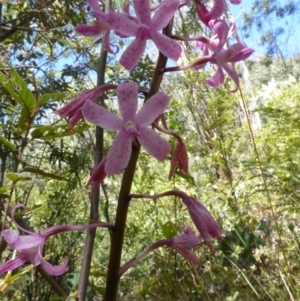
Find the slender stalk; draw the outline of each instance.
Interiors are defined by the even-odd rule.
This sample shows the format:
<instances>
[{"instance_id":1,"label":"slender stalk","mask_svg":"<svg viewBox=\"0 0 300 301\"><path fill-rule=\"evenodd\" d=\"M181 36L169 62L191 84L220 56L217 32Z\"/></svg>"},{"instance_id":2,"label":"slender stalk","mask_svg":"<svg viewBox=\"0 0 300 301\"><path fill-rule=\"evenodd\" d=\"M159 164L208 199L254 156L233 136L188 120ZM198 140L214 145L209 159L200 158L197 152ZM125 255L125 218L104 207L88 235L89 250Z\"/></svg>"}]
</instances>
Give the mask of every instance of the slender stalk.
<instances>
[{"instance_id":1,"label":"slender stalk","mask_svg":"<svg viewBox=\"0 0 300 301\"><path fill-rule=\"evenodd\" d=\"M86 300L87 289L88 285L89 275L96 232L96 229L89 229L87 234L84 248L83 253L83 257L81 266L81 270L77 293L78 300L82 301ZM103 142L104 140L103 129L97 126L95 135L96 137L95 151L94 166L96 167L103 157ZM107 57L107 51L105 51L103 45L100 57L99 62L97 77L97 86L102 86L105 82L105 72ZM90 220L99 220L99 208L100 192L98 187L93 193L91 197L90 216ZM98 102L103 105L104 101L103 96L100 96Z\"/></svg>"},{"instance_id":2,"label":"slender stalk","mask_svg":"<svg viewBox=\"0 0 300 301\"><path fill-rule=\"evenodd\" d=\"M240 95L242 100L243 108L245 113L250 134L253 145L254 152L256 157L263 183L264 188L271 211L272 218L273 218L276 231L278 233L279 237L279 244L281 247L282 243L282 231L278 223L273 203L270 192L265 175L263 171L263 167L261 161L260 155L258 150L254 133L252 128L251 121L248 111L248 108L242 92L241 88L239 88ZM289 271L289 279L292 286L293 285L294 285L294 281L292 277L290 275L293 275L291 268L284 249L280 248L280 250L283 256L285 264ZM291 288L294 289L294 286Z\"/></svg>"},{"instance_id":3,"label":"slender stalk","mask_svg":"<svg viewBox=\"0 0 300 301\"><path fill-rule=\"evenodd\" d=\"M123 175L119 196L116 216L115 227L112 232L112 239L110 253L106 286L106 291L104 301L115 301L117 297L119 280L119 272L121 263L121 259L123 243L130 197L129 197L140 149L140 145L136 139L133 144L131 156L129 163ZM168 59L160 53L157 62L156 67L149 92L145 101L158 92L163 76L162 69L165 68ZM162 32L170 37L173 23L173 18L168 25Z\"/></svg>"}]
</instances>

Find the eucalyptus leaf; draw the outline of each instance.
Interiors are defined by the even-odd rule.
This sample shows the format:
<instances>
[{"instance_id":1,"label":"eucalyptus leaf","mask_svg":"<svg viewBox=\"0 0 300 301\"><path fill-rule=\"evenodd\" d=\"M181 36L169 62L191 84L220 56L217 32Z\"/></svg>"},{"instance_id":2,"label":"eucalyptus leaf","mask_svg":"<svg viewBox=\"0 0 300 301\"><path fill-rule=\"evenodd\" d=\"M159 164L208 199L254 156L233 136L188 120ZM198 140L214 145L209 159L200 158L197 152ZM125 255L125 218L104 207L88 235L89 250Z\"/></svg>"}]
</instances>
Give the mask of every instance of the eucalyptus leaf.
<instances>
[{"instance_id":1,"label":"eucalyptus leaf","mask_svg":"<svg viewBox=\"0 0 300 301\"><path fill-rule=\"evenodd\" d=\"M7 148L12 151L15 151L15 146L8 140L4 137L2 136L0 136L0 143L2 144Z\"/></svg>"}]
</instances>

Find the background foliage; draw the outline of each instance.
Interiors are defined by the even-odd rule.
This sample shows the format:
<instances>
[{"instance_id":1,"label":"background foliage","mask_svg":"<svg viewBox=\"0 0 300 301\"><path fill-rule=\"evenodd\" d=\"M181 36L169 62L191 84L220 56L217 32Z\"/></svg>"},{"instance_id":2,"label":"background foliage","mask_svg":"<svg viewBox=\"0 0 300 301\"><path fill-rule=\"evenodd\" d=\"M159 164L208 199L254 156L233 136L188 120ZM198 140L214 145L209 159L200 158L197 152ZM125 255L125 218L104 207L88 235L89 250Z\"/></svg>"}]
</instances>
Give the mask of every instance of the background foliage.
<instances>
[{"instance_id":1,"label":"background foliage","mask_svg":"<svg viewBox=\"0 0 300 301\"><path fill-rule=\"evenodd\" d=\"M190 70L165 77L162 87L172 98L172 105L166 114L170 129L183 133L189 153L190 175L176 174L175 179L167 182L169 167L150 158L145 152L141 153L132 193L156 193L169 189L182 189L196 197L209 208L222 227L225 239L218 244L215 256L211 256L205 247L199 247L197 253L203 265L196 268L170 249L159 249L124 275L120 287L120 300L300 300L299 275L300 245L299 238L299 173L300 86L299 79L299 56L294 53L283 54L274 49L276 34L271 41L265 38L267 54L258 54L249 63L253 92L243 89L241 94L232 95L224 88L211 90L203 81L210 75L201 72ZM93 87L99 54L99 41L84 39L74 34L74 25L91 22L92 18L84 1L19 1L12 3L1 3L0 18L1 63L0 68L0 208L24 202L29 209L20 219L37 231L56 224L89 224L89 192L85 184L93 167L94 149L94 128L83 121L70 132L66 121L58 119L52 112L80 92ZM122 261L125 262L136 256L150 244L163 237L168 238L179 232L189 222L188 215L179 200L167 198L156 200L135 200L131 202ZM46 254L53 264L59 264L62 258L69 258L69 268L67 273L55 279L69 294L69 300L74 300L78 280L85 232L59 234L47 242ZM17 271L7 286L1 278L1 300L59 300L40 273L28 265ZM88 300L101 300L104 290L110 240L109 231L98 230L89 283ZM100 220L113 221L120 180L117 176L107 178L101 188ZM265 10L252 10L252 15L245 15L244 29L250 31L255 21L264 30L263 18L271 12L282 18L295 14L297 7L290 1L290 10L282 10L275 2L262 1ZM147 54L130 76L147 89L154 67L154 57ZM123 82L129 77L116 62L116 57L110 56L106 82ZM176 24L176 31L200 32L201 28L188 13L185 29ZM6 261L12 256L3 239L0 245L1 261ZM114 95L107 95L106 105L114 110ZM105 137L105 147L109 146L112 136L108 133ZM185 45L186 60L190 60L189 45ZM249 111L248 106L254 99L257 106ZM14 227L8 218L3 228ZM255 128L253 140L248 122ZM255 124L254 114L259 117L260 125ZM246 112L251 115L248 121Z\"/></svg>"}]
</instances>

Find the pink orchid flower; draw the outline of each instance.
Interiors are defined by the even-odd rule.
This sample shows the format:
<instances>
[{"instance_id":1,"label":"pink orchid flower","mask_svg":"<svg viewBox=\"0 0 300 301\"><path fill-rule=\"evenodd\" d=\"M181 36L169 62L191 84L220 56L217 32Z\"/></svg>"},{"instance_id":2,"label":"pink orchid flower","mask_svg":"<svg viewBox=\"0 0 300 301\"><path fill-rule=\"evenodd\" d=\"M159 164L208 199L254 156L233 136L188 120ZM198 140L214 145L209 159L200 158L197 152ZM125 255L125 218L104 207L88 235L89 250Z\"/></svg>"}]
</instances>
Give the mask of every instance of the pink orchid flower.
<instances>
[{"instance_id":1,"label":"pink orchid flower","mask_svg":"<svg viewBox=\"0 0 300 301\"><path fill-rule=\"evenodd\" d=\"M94 102L96 102L100 95L105 91L118 88L117 87L117 85L110 84L107 84L88 90L80 94L67 104L60 109L54 112L54 113L59 115L64 118L68 118L69 120L69 130L72 130L74 127L83 117L81 110L82 107L87 100L88 99Z\"/></svg>"},{"instance_id":2,"label":"pink orchid flower","mask_svg":"<svg viewBox=\"0 0 300 301\"><path fill-rule=\"evenodd\" d=\"M8 244L10 248L18 251L19 257L5 263L0 266L0 275L10 270L16 269L28 261L35 266L41 265L49 274L56 276L63 274L67 268L67 260L62 260L63 264L59 266L53 266L43 258L43 249L46 242L51 235L67 231L74 231L90 229L98 227L112 227L115 225L108 223L98 223L87 225L62 225L49 227L49 228L38 233L31 232L19 225L14 218L15 211L19 208L26 210L25 205L19 204L12 209L12 218L17 227L30 235L19 235L18 231L14 230L6 229L1 232L1 234Z\"/></svg>"},{"instance_id":3,"label":"pink orchid flower","mask_svg":"<svg viewBox=\"0 0 300 301\"><path fill-rule=\"evenodd\" d=\"M241 4L242 0L230 0L230 3L236 5Z\"/></svg>"},{"instance_id":4,"label":"pink orchid flower","mask_svg":"<svg viewBox=\"0 0 300 301\"><path fill-rule=\"evenodd\" d=\"M198 43L198 47L202 50L204 50L204 54L207 55L209 50L215 52L211 56L209 61L213 64L217 64L217 71L210 79L206 80L207 84L212 87L218 87L222 85L224 81L224 75L223 68L234 82L237 87L229 92L235 93L239 86L239 78L237 73L230 63L232 63L247 59L254 51L252 48L248 48L243 42L239 42L232 45L225 49L224 46L229 35L231 35L233 29L229 29L225 21L217 20L219 21L214 22L213 29L215 36L211 39L204 38L202 42ZM194 69L199 69L204 67L206 63L202 64L194 65Z\"/></svg>"},{"instance_id":5,"label":"pink orchid flower","mask_svg":"<svg viewBox=\"0 0 300 301\"><path fill-rule=\"evenodd\" d=\"M225 7L225 1L223 0L215 0L215 2L213 6L210 11L207 8L202 2L202 0L195 0L197 13L199 17L199 18L207 27L211 28L211 26L210 22L217 19L224 13Z\"/></svg>"},{"instance_id":6,"label":"pink orchid flower","mask_svg":"<svg viewBox=\"0 0 300 301\"><path fill-rule=\"evenodd\" d=\"M162 29L167 25L175 13L179 5L179 0L165 0L159 7L152 18L151 17L150 0L133 0L133 4L136 14L136 18L129 18L125 15L111 11L107 20L109 26L117 32L126 36L132 36L136 38L125 50L121 57L120 62L127 70L132 70L137 65L145 50L147 40L150 39L154 42L157 47L162 54L171 59L176 61L179 59L181 52L181 46L175 41L159 32Z\"/></svg>"},{"instance_id":7,"label":"pink orchid flower","mask_svg":"<svg viewBox=\"0 0 300 301\"><path fill-rule=\"evenodd\" d=\"M97 16L98 20L94 21L92 25L79 24L75 29L76 31L84 36L94 36L99 38L102 37L104 48L110 53L114 54L118 52L118 46L116 50L117 51L113 51L110 46L109 37L111 28L110 27L107 21L107 18L108 14L106 14L101 10L99 5L98 0L87 0L88 4L91 8L96 16Z\"/></svg>"},{"instance_id":8,"label":"pink orchid flower","mask_svg":"<svg viewBox=\"0 0 300 301\"><path fill-rule=\"evenodd\" d=\"M120 277L130 268L135 264L141 260L152 251L162 246L166 246L172 248L182 255L186 259L194 263L195 264L200 265L201 263L197 257L190 249L194 248L199 245L201 241L200 237L195 235L190 227L186 227L183 231L183 233L172 238L168 239L163 239L156 242L149 247L143 252L138 256L130 261L120 268L119 275Z\"/></svg>"},{"instance_id":9,"label":"pink orchid flower","mask_svg":"<svg viewBox=\"0 0 300 301\"><path fill-rule=\"evenodd\" d=\"M193 198L186 195L181 199L186 206L189 212L190 216L205 242L210 249L212 253L214 253L214 249L213 245L211 241L211 237L221 240L222 238L222 234L221 230L219 226L215 220L205 206Z\"/></svg>"},{"instance_id":10,"label":"pink orchid flower","mask_svg":"<svg viewBox=\"0 0 300 301\"><path fill-rule=\"evenodd\" d=\"M151 155L162 162L171 150L170 144L164 139L159 136L155 131L147 127L167 108L170 98L163 92L159 92L150 98L144 105L138 113L136 113L138 104L138 85L135 83L118 84L117 92L118 102L121 114L121 118L115 115L103 107L93 103L92 101L86 101L82 108L82 112L85 119L109 131L116 131L118 132L107 155L105 165L105 174L120 174L127 166L131 155L133 138L136 137L140 143L146 150Z\"/></svg>"}]
</instances>

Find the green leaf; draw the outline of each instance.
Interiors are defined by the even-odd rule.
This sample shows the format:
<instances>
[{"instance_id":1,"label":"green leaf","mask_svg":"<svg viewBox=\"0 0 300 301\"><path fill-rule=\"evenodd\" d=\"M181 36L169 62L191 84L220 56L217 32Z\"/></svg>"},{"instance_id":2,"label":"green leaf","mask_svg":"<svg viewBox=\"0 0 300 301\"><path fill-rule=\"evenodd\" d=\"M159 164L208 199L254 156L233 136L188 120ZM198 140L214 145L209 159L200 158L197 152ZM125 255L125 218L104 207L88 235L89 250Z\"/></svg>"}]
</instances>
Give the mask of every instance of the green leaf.
<instances>
[{"instance_id":1,"label":"green leaf","mask_svg":"<svg viewBox=\"0 0 300 301\"><path fill-rule=\"evenodd\" d=\"M0 188L0 196L1 198L5 198L9 197L9 195L4 193L8 191L11 189L11 185L5 185L1 187Z\"/></svg>"},{"instance_id":2,"label":"green leaf","mask_svg":"<svg viewBox=\"0 0 300 301\"><path fill-rule=\"evenodd\" d=\"M58 128L50 125L46 125L48 126L40 126L33 130L31 133L32 138L41 138L50 134L55 134L55 130Z\"/></svg>"},{"instance_id":3,"label":"green leaf","mask_svg":"<svg viewBox=\"0 0 300 301\"><path fill-rule=\"evenodd\" d=\"M22 172L28 172L33 173L39 175L43 177L51 178L52 179L65 181L69 181L69 180L61 176L55 174L49 173L46 172L36 167L28 167L30 166L23 168Z\"/></svg>"},{"instance_id":4,"label":"green leaf","mask_svg":"<svg viewBox=\"0 0 300 301\"><path fill-rule=\"evenodd\" d=\"M40 107L45 105L50 101L59 101L65 98L66 97L66 93L62 92L63 93L52 93L46 94L39 98L38 103Z\"/></svg>"},{"instance_id":5,"label":"green leaf","mask_svg":"<svg viewBox=\"0 0 300 301\"><path fill-rule=\"evenodd\" d=\"M66 137L67 136L71 136L78 133L82 133L87 127L86 123L81 125L82 126L77 126L76 128L71 131L68 130L68 125L50 126L51 125L43 126L39 126L31 132L32 139L33 138L40 138L46 140L50 140L58 138Z\"/></svg>"},{"instance_id":6,"label":"green leaf","mask_svg":"<svg viewBox=\"0 0 300 301\"><path fill-rule=\"evenodd\" d=\"M13 152L14 150L15 152L15 146L8 140L2 136L0 136L0 143L2 144L7 148Z\"/></svg>"},{"instance_id":7,"label":"green leaf","mask_svg":"<svg viewBox=\"0 0 300 301\"><path fill-rule=\"evenodd\" d=\"M1 187L0 188L0 194L4 193L10 190L11 188L11 186L9 185L5 185Z\"/></svg>"},{"instance_id":8,"label":"green leaf","mask_svg":"<svg viewBox=\"0 0 300 301\"><path fill-rule=\"evenodd\" d=\"M31 180L32 178L27 176L23 176L17 173L7 173L6 176L7 178L15 183L19 181L24 181Z\"/></svg>"},{"instance_id":9,"label":"green leaf","mask_svg":"<svg viewBox=\"0 0 300 301\"><path fill-rule=\"evenodd\" d=\"M173 237L177 235L178 233L178 228L175 223L169 221L161 225L162 232L164 237L168 239Z\"/></svg>"},{"instance_id":10,"label":"green leaf","mask_svg":"<svg viewBox=\"0 0 300 301\"><path fill-rule=\"evenodd\" d=\"M29 88L27 84L13 67L8 63L4 64L0 63L0 67L8 71L0 71L0 82L3 86L10 94L21 106L23 108L25 108L29 117L33 117L36 112L38 108L38 104L35 97Z\"/></svg>"}]
</instances>

